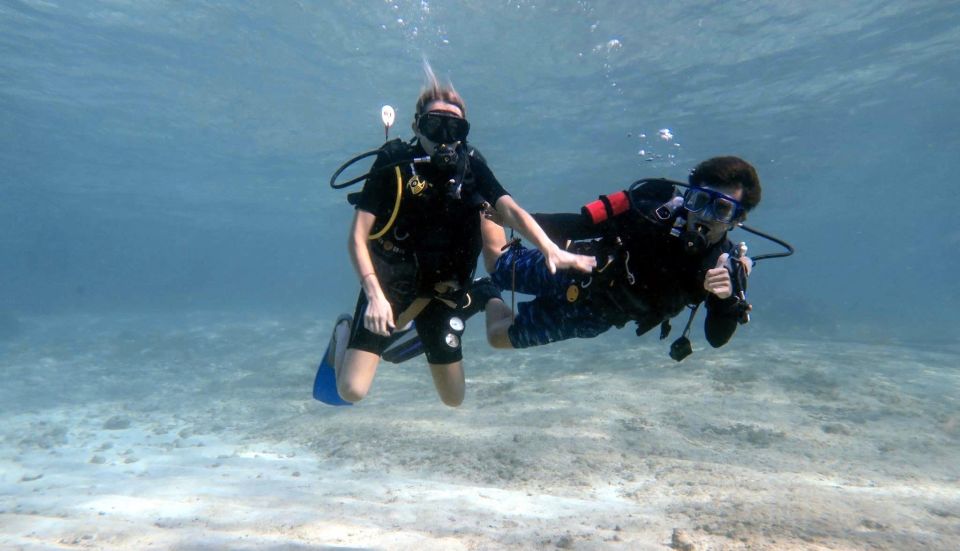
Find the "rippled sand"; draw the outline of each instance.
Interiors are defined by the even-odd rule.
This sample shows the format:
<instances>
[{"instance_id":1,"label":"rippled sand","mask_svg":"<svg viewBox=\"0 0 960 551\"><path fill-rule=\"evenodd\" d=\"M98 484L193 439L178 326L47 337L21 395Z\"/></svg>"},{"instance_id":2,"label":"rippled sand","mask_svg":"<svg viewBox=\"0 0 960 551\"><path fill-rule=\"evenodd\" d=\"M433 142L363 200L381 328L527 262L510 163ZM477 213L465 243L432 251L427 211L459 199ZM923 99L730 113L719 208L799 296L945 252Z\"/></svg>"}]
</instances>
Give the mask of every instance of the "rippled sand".
<instances>
[{"instance_id":1,"label":"rippled sand","mask_svg":"<svg viewBox=\"0 0 960 551\"><path fill-rule=\"evenodd\" d=\"M21 319L19 333L0 340L0 547L19 549L438 549L561 548L570 549L960 549L960 354L954 347L922 350L889 345L770 339L743 330L727 348L711 350L698 338L695 355L678 365L666 357L667 344L623 332L521 352L493 352L480 340L476 321L467 338L468 395L462 408L448 409L437 398L423 359L382 367L369 398L353 408L331 408L309 398L314 369L326 343L331 320L261 318L200 314L178 317Z\"/></svg>"}]
</instances>

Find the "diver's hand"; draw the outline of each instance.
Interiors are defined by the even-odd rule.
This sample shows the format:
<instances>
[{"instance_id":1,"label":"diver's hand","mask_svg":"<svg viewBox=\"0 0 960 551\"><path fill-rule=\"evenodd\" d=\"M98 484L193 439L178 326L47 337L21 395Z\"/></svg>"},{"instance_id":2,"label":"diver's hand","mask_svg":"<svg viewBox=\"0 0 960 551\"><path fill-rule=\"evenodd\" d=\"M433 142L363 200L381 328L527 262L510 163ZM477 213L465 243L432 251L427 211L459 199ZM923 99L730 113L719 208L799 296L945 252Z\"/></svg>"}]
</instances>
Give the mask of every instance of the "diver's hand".
<instances>
[{"instance_id":1,"label":"diver's hand","mask_svg":"<svg viewBox=\"0 0 960 551\"><path fill-rule=\"evenodd\" d=\"M556 273L556 269L572 269L589 274L596 266L596 258L592 256L587 256L571 253L554 246L545 254L545 258L550 274Z\"/></svg>"},{"instance_id":2,"label":"diver's hand","mask_svg":"<svg viewBox=\"0 0 960 551\"><path fill-rule=\"evenodd\" d=\"M368 302L364 316L364 327L368 330L380 336L389 336L395 328L394 318L391 305L381 291L368 294Z\"/></svg>"},{"instance_id":3,"label":"diver's hand","mask_svg":"<svg viewBox=\"0 0 960 551\"><path fill-rule=\"evenodd\" d=\"M714 269L707 270L704 283L704 289L722 299L729 298L732 294L732 283L729 271L726 266L729 258L729 253L722 253L719 258Z\"/></svg>"}]
</instances>

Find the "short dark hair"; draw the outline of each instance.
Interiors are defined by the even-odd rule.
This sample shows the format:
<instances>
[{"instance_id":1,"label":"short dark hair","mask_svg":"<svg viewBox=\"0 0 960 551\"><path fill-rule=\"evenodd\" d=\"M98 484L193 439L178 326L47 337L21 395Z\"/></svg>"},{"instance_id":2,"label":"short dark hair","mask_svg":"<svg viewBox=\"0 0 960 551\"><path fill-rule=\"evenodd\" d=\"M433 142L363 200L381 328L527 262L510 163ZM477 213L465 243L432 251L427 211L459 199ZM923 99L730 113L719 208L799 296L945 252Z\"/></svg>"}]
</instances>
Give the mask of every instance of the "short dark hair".
<instances>
[{"instance_id":1,"label":"short dark hair","mask_svg":"<svg viewBox=\"0 0 960 551\"><path fill-rule=\"evenodd\" d=\"M732 156L724 156L711 158L700 163L691 171L689 178L690 186L709 186L721 189L735 189L739 188L743 190L743 196L741 203L747 212L751 210L761 201L761 184L755 168L748 162L738 157Z\"/></svg>"}]
</instances>

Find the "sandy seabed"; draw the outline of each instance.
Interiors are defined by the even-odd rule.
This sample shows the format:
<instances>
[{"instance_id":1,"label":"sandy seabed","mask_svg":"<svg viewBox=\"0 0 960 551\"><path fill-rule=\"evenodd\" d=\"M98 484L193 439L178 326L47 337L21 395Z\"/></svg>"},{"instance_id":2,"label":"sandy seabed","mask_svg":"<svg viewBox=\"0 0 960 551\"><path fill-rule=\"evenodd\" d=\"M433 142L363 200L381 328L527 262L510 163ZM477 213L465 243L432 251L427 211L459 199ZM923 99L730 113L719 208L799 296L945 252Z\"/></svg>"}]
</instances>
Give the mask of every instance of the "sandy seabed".
<instances>
[{"instance_id":1,"label":"sandy seabed","mask_svg":"<svg viewBox=\"0 0 960 551\"><path fill-rule=\"evenodd\" d=\"M960 542L960 348L910 348L896 345L770 338L743 331L723 350L706 350L702 339L695 340L696 354L678 365L666 357L667 344L621 332L527 351L501 352L487 348L474 321L465 344L469 385L464 406L453 410L439 403L423 359L382 367L368 399L355 407L331 408L310 399L314 367L328 339L331 320L270 318L206 313L158 318L83 316L21 319L19 332L0 341L0 549L225 549L256 550L379 549L455 550L460 549L820 549L956 550Z\"/></svg>"}]
</instances>

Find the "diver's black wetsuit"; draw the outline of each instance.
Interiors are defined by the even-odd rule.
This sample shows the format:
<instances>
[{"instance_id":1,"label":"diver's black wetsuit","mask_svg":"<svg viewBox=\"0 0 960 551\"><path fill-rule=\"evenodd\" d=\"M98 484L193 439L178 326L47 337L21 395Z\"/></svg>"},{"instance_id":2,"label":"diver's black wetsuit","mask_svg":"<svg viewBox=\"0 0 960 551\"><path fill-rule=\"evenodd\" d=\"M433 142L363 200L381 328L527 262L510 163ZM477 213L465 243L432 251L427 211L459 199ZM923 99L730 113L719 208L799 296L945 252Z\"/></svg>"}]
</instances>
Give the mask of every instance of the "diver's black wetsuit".
<instances>
[{"instance_id":1,"label":"diver's black wetsuit","mask_svg":"<svg viewBox=\"0 0 960 551\"><path fill-rule=\"evenodd\" d=\"M459 199L451 191L450 178L456 179L458 170L443 170L431 164L404 163L397 167L377 172L378 168L403 159L426 156L421 147L395 140L383 145L371 171L373 175L367 181L355 202L356 208L373 214L377 219L371 231L370 249L371 256L380 285L396 316L406 310L416 297L433 297L437 295L436 284L452 282L455 288L465 289L471 281L482 245L480 233L480 212L484 201L493 205L507 193L499 183L478 151L468 146ZM433 300L414 320L430 363L445 364L463 359L459 341L464 329L462 321L452 321L456 311L440 300ZM361 290L356 309L349 347L381 354L389 343L389 338L376 335L363 327L363 315L368 301ZM397 214L391 223L397 201L398 177L402 193Z\"/></svg>"},{"instance_id":2,"label":"diver's black wetsuit","mask_svg":"<svg viewBox=\"0 0 960 551\"><path fill-rule=\"evenodd\" d=\"M540 251L520 248L510 249L499 258L492 278L499 287L508 291L515 284L518 292L536 295L534 300L519 304L516 318L508 333L512 345L517 348L540 345L575 337L594 337L614 326L621 327L633 320L640 335L683 311L686 306L706 301L707 312L705 331L711 346L718 347L729 341L737 326L736 298L720 299L703 288L706 270L714 268L720 255L733 250L733 244L726 238L698 255L687 255L679 239L669 234L676 215L664 220L657 219L652 213L662 202L649 201L596 225L582 214L537 214L533 216L549 236L562 247L568 240L574 242L570 248L574 252L597 255L599 267L588 277L565 271L549 274Z\"/></svg>"}]
</instances>

